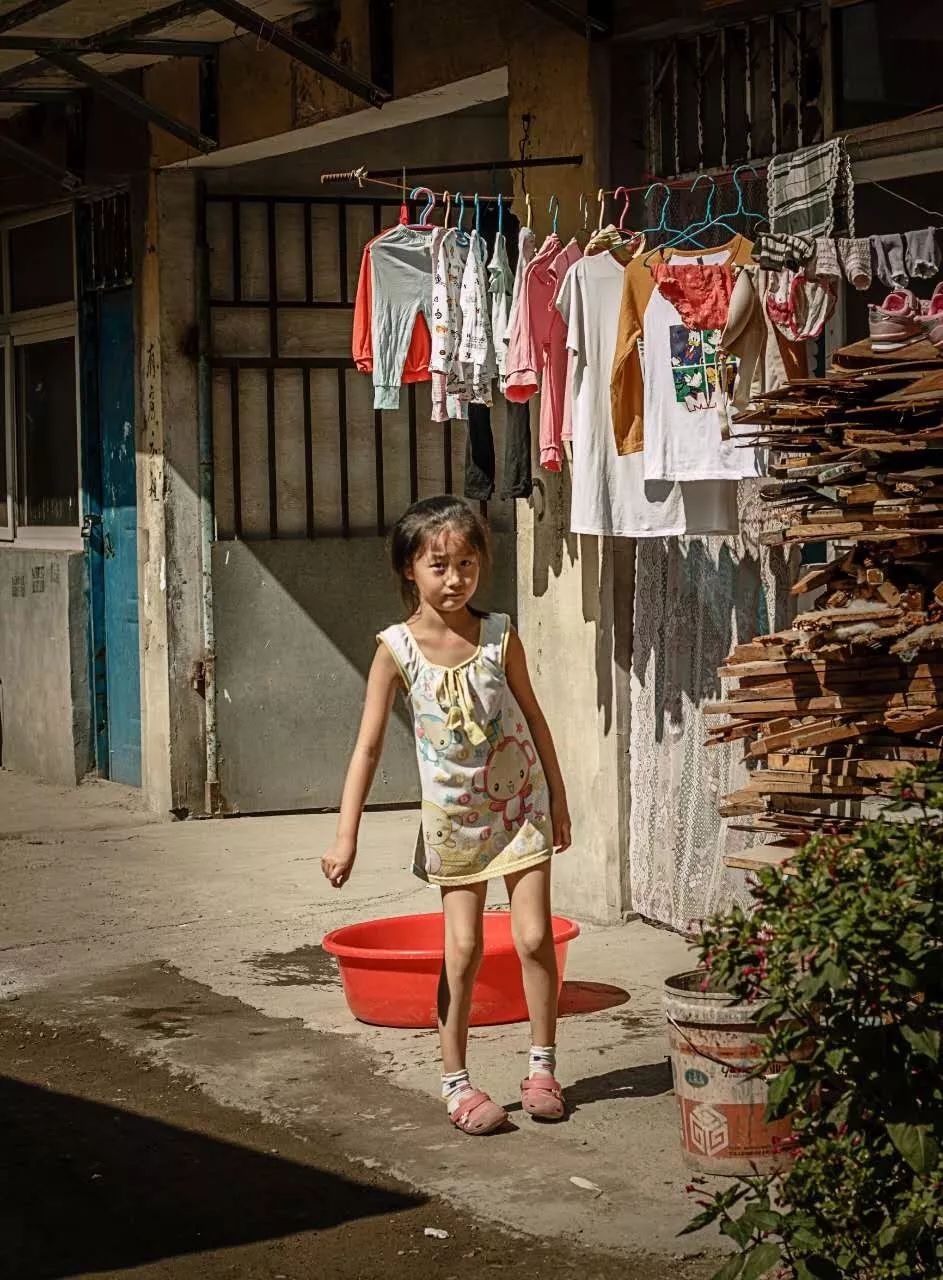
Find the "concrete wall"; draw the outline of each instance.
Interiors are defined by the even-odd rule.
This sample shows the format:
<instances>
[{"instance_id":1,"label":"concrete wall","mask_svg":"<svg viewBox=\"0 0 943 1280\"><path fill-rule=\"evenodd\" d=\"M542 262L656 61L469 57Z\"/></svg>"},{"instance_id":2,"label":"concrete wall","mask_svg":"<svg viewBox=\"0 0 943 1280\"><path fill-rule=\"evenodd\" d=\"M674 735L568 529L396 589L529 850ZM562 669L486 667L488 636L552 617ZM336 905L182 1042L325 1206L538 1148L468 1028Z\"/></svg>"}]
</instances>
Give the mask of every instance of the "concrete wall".
<instances>
[{"instance_id":1,"label":"concrete wall","mask_svg":"<svg viewBox=\"0 0 943 1280\"><path fill-rule=\"evenodd\" d=\"M85 558L82 552L42 551L0 547L0 765L73 786L93 765L92 713L88 677L88 623Z\"/></svg>"},{"instance_id":2,"label":"concrete wall","mask_svg":"<svg viewBox=\"0 0 943 1280\"><path fill-rule=\"evenodd\" d=\"M367 537L347 540L223 542L215 545L213 559L222 807L245 812L337 807L362 708L366 676L375 651L375 633L403 617L403 606L390 573L387 551L382 539ZM419 800L414 740L404 702L398 698L370 803L404 803ZM514 536L504 535L494 538L495 575L479 594L481 607L515 613Z\"/></svg>"},{"instance_id":3,"label":"concrete wall","mask_svg":"<svg viewBox=\"0 0 943 1280\"><path fill-rule=\"evenodd\" d=\"M143 786L153 808L202 811L204 802L204 705L200 693L190 685L193 666L203 656L195 341L196 307L195 302L196 180L182 171L153 176L148 205L145 251L139 292L140 372L143 411L138 424L139 492L139 579L142 585Z\"/></svg>"},{"instance_id":4,"label":"concrete wall","mask_svg":"<svg viewBox=\"0 0 943 1280\"><path fill-rule=\"evenodd\" d=\"M533 679L556 741L567 786L574 833L573 851L555 863L555 901L582 919L617 921L628 911L628 803L629 680L635 543L631 540L578 537L569 533L570 494L568 470L559 476L537 470L538 486L532 504L518 506L518 601L521 634L529 655ZM608 64L606 53L550 20L524 10L514 30L509 30L509 150L516 153L523 117L527 115L533 155L583 153L581 167L531 170L526 175L539 240L549 229L546 211L551 192L561 200L561 235L575 233L580 192L596 207L596 188L608 185ZM520 176L515 174L515 194L521 195Z\"/></svg>"}]
</instances>

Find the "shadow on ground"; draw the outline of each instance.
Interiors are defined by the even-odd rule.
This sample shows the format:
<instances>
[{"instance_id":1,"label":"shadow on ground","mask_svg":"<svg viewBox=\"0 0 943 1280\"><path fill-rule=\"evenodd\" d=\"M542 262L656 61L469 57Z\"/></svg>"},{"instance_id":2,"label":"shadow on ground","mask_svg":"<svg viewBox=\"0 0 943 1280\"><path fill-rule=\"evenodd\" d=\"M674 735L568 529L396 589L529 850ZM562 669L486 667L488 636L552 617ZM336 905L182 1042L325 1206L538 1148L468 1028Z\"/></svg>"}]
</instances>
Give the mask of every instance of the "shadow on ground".
<instances>
[{"instance_id":1,"label":"shadow on ground","mask_svg":"<svg viewBox=\"0 0 943 1280\"><path fill-rule=\"evenodd\" d=\"M620 1006L631 999L629 991L615 985L585 980L568 980L563 983L560 995L559 1008L559 1016L563 1017L597 1012Z\"/></svg>"},{"instance_id":2,"label":"shadow on ground","mask_svg":"<svg viewBox=\"0 0 943 1280\"><path fill-rule=\"evenodd\" d=\"M39 1280L121 1269L201 1251L268 1240L422 1205L423 1198L371 1187L276 1155L224 1141L127 1111L3 1076L0 1080L0 1127L3 1155L0 1164L0 1235L3 1256L0 1273L21 1280Z\"/></svg>"}]
</instances>

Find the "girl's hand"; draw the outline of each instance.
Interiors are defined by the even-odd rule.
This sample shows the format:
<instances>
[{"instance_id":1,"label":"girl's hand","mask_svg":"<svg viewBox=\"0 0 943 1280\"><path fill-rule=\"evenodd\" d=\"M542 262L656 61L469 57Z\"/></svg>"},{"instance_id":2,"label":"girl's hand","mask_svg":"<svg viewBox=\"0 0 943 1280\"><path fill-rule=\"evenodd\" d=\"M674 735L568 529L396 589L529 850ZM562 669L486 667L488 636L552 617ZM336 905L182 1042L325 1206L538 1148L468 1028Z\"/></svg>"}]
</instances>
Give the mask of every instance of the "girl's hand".
<instances>
[{"instance_id":1,"label":"girl's hand","mask_svg":"<svg viewBox=\"0 0 943 1280\"><path fill-rule=\"evenodd\" d=\"M553 842L556 852L563 852L571 846L571 820L565 795L559 799L551 798L551 815Z\"/></svg>"},{"instance_id":2,"label":"girl's hand","mask_svg":"<svg viewBox=\"0 0 943 1280\"><path fill-rule=\"evenodd\" d=\"M349 878L352 872L357 850L356 845L351 842L336 840L322 858L321 863L322 870L325 876L335 888L341 888Z\"/></svg>"}]
</instances>

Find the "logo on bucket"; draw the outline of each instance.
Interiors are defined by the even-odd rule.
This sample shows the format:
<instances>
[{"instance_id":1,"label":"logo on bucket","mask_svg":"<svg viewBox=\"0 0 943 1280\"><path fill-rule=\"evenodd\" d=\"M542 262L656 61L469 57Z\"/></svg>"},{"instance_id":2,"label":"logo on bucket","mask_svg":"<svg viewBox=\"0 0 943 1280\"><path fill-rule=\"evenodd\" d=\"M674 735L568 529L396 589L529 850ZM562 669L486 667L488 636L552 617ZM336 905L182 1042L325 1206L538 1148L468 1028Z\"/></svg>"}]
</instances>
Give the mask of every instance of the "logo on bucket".
<instances>
[{"instance_id":1,"label":"logo on bucket","mask_svg":"<svg viewBox=\"0 0 943 1280\"><path fill-rule=\"evenodd\" d=\"M709 1082L709 1077L701 1070L695 1068L691 1068L685 1071L685 1079L688 1084L695 1088L704 1088Z\"/></svg>"},{"instance_id":2,"label":"logo on bucket","mask_svg":"<svg viewBox=\"0 0 943 1280\"><path fill-rule=\"evenodd\" d=\"M714 1155L729 1145L729 1131L727 1119L723 1114L710 1105L702 1104L693 1109L689 1116L690 1139L692 1147L706 1155Z\"/></svg>"}]
</instances>

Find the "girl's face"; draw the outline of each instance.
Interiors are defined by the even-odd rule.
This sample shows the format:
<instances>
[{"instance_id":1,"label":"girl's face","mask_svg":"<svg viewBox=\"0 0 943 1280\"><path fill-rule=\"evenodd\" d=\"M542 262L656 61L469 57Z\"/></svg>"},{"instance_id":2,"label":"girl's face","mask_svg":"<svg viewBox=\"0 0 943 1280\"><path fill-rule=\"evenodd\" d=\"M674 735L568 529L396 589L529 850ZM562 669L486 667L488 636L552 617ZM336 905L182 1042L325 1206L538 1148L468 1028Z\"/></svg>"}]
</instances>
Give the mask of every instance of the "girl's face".
<instances>
[{"instance_id":1,"label":"girl's face","mask_svg":"<svg viewBox=\"0 0 943 1280\"><path fill-rule=\"evenodd\" d=\"M480 555L461 535L447 527L428 541L407 572L407 577L415 583L422 600L440 613L454 613L463 609L475 594L480 578Z\"/></svg>"}]
</instances>

